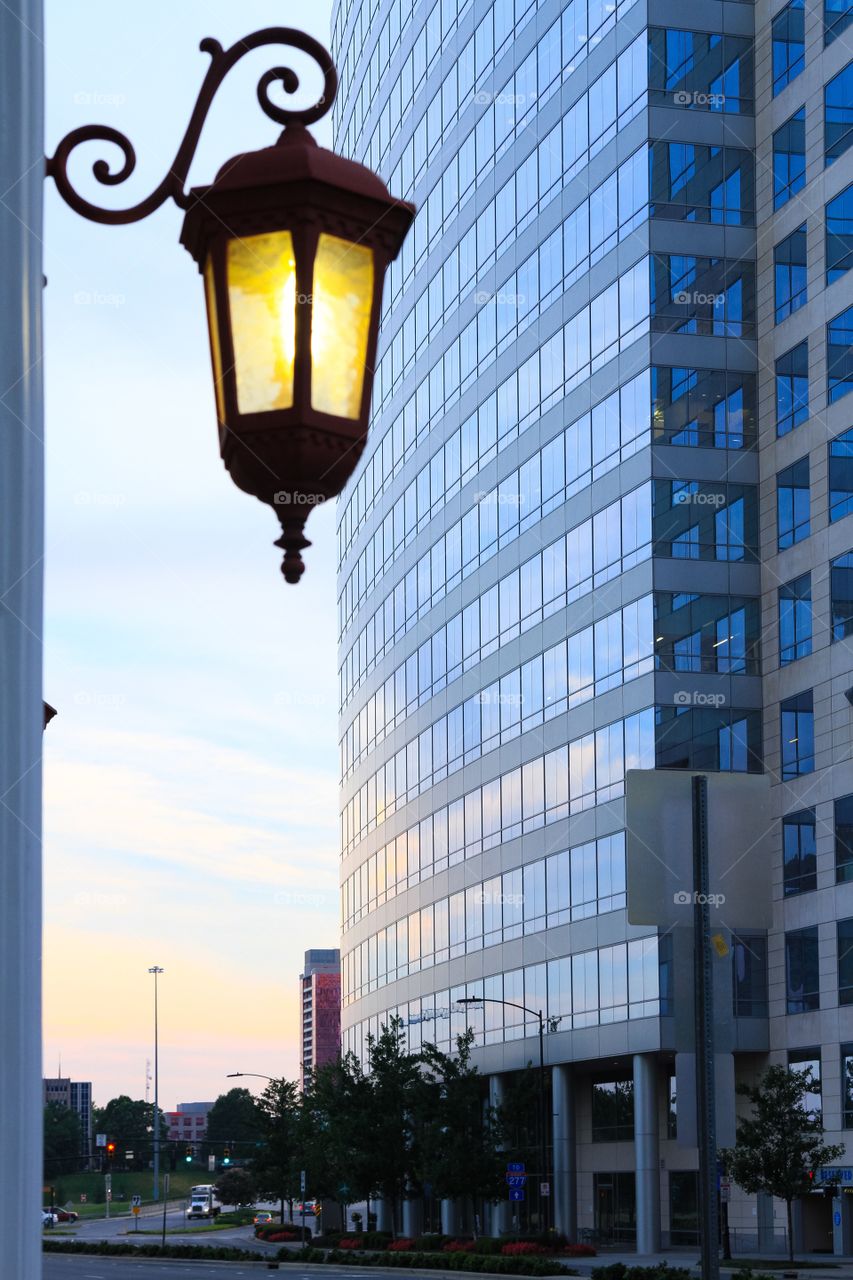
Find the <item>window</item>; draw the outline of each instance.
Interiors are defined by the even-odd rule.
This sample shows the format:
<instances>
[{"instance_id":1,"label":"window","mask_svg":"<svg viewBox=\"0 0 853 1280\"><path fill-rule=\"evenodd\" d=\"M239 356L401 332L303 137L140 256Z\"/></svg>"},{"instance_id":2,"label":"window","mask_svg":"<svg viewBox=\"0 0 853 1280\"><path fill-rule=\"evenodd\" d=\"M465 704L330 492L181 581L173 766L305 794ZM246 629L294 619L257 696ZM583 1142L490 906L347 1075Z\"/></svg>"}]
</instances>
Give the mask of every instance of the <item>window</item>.
<instances>
[{"instance_id":1,"label":"window","mask_svg":"<svg viewBox=\"0 0 853 1280\"><path fill-rule=\"evenodd\" d=\"M804 457L781 471L777 475L777 541L779 550L787 548L809 536L810 525L809 466L808 457Z\"/></svg>"},{"instance_id":2,"label":"window","mask_svg":"<svg viewBox=\"0 0 853 1280\"><path fill-rule=\"evenodd\" d=\"M851 62L824 87L824 129L825 163L829 166L853 144L853 62Z\"/></svg>"},{"instance_id":3,"label":"window","mask_svg":"<svg viewBox=\"0 0 853 1280\"><path fill-rule=\"evenodd\" d=\"M853 509L853 427L831 441L829 447L829 521L834 522L848 515Z\"/></svg>"},{"instance_id":4,"label":"window","mask_svg":"<svg viewBox=\"0 0 853 1280\"><path fill-rule=\"evenodd\" d=\"M779 657L780 665L788 664L811 653L812 625L811 592L810 574L807 573L779 588L778 597L779 621Z\"/></svg>"},{"instance_id":5,"label":"window","mask_svg":"<svg viewBox=\"0 0 853 1280\"><path fill-rule=\"evenodd\" d=\"M782 779L789 780L814 771L814 716L812 691L808 690L785 700L780 703Z\"/></svg>"},{"instance_id":6,"label":"window","mask_svg":"<svg viewBox=\"0 0 853 1280\"><path fill-rule=\"evenodd\" d=\"M831 612L831 642L853 635L853 552L848 552L830 562Z\"/></svg>"},{"instance_id":7,"label":"window","mask_svg":"<svg viewBox=\"0 0 853 1280\"><path fill-rule=\"evenodd\" d=\"M853 305L827 323L827 371L828 387L827 391L829 402L833 403L853 389Z\"/></svg>"},{"instance_id":8,"label":"window","mask_svg":"<svg viewBox=\"0 0 853 1280\"><path fill-rule=\"evenodd\" d=\"M772 25L772 50L773 96L775 96L803 71L805 63L804 24L804 0L792 0L774 17Z\"/></svg>"},{"instance_id":9,"label":"window","mask_svg":"<svg viewBox=\"0 0 853 1280\"><path fill-rule=\"evenodd\" d=\"M806 225L805 223L774 247L775 320L777 325L807 302Z\"/></svg>"},{"instance_id":10,"label":"window","mask_svg":"<svg viewBox=\"0 0 853 1280\"><path fill-rule=\"evenodd\" d=\"M837 882L853 881L853 794L835 799L834 806L835 855Z\"/></svg>"},{"instance_id":11,"label":"window","mask_svg":"<svg viewBox=\"0 0 853 1280\"><path fill-rule=\"evenodd\" d=\"M773 134L773 173L774 209L780 209L790 198L805 186L805 108L803 107Z\"/></svg>"},{"instance_id":12,"label":"window","mask_svg":"<svg viewBox=\"0 0 853 1280\"><path fill-rule=\"evenodd\" d=\"M592 1085L592 1142L632 1140L634 1136L634 1111L633 1082L629 1080L610 1082L595 1081Z\"/></svg>"},{"instance_id":13,"label":"window","mask_svg":"<svg viewBox=\"0 0 853 1280\"><path fill-rule=\"evenodd\" d=\"M839 1005L853 1004L853 918L837 921L838 977L838 985Z\"/></svg>"},{"instance_id":14,"label":"window","mask_svg":"<svg viewBox=\"0 0 853 1280\"><path fill-rule=\"evenodd\" d=\"M666 105L728 113L751 112L753 105L752 41L742 37L674 29L649 28L649 64L648 79L651 101Z\"/></svg>"},{"instance_id":15,"label":"window","mask_svg":"<svg viewBox=\"0 0 853 1280\"><path fill-rule=\"evenodd\" d=\"M753 375L741 373L683 367L656 366L652 370L651 386L653 431L655 442L695 447L740 449L752 445L755 440L755 384Z\"/></svg>"},{"instance_id":16,"label":"window","mask_svg":"<svg viewBox=\"0 0 853 1280\"><path fill-rule=\"evenodd\" d=\"M811 1086L804 1095L803 1102L805 1109L814 1115L820 1117L822 1109L821 1088L821 1065L820 1046L790 1050L787 1058L789 1069L799 1072L809 1072Z\"/></svg>"},{"instance_id":17,"label":"window","mask_svg":"<svg viewBox=\"0 0 853 1280\"><path fill-rule=\"evenodd\" d=\"M669 1176L670 1202L670 1246L696 1246L700 1243L699 1226L699 1173L693 1169L684 1171L670 1171Z\"/></svg>"},{"instance_id":18,"label":"window","mask_svg":"<svg viewBox=\"0 0 853 1280\"><path fill-rule=\"evenodd\" d=\"M777 435L781 437L797 427L808 418L809 409L808 362L808 346L805 340L777 359L775 366Z\"/></svg>"},{"instance_id":19,"label":"window","mask_svg":"<svg viewBox=\"0 0 853 1280\"><path fill-rule=\"evenodd\" d=\"M668 1078L667 1099L667 1138L672 1139L677 1139L677 1084L675 1072L671 1072Z\"/></svg>"},{"instance_id":20,"label":"window","mask_svg":"<svg viewBox=\"0 0 853 1280\"><path fill-rule=\"evenodd\" d=\"M816 864L816 830L814 808L809 808L785 816L782 821L783 843L783 881L785 898L817 889Z\"/></svg>"},{"instance_id":21,"label":"window","mask_svg":"<svg viewBox=\"0 0 853 1280\"><path fill-rule=\"evenodd\" d=\"M845 274L853 265L853 183L825 205L826 269L826 281L829 285Z\"/></svg>"},{"instance_id":22,"label":"window","mask_svg":"<svg viewBox=\"0 0 853 1280\"><path fill-rule=\"evenodd\" d=\"M819 950L817 925L786 933L785 938L786 1006L787 1014L796 1014L818 1009L820 1005L819 988Z\"/></svg>"},{"instance_id":23,"label":"window","mask_svg":"<svg viewBox=\"0 0 853 1280\"><path fill-rule=\"evenodd\" d=\"M756 600L745 597L706 595L686 595L682 593L655 593L655 660L657 668L678 672L741 673L757 674L759 669L759 620Z\"/></svg>"},{"instance_id":24,"label":"window","mask_svg":"<svg viewBox=\"0 0 853 1280\"><path fill-rule=\"evenodd\" d=\"M754 221L754 156L738 148L658 140L652 142L649 149L649 177L650 211L652 217L729 225L751 225Z\"/></svg>"},{"instance_id":25,"label":"window","mask_svg":"<svg viewBox=\"0 0 853 1280\"><path fill-rule=\"evenodd\" d=\"M853 21L853 3L849 0L824 0L824 44L828 45L840 36Z\"/></svg>"},{"instance_id":26,"label":"window","mask_svg":"<svg viewBox=\"0 0 853 1280\"><path fill-rule=\"evenodd\" d=\"M767 978L767 940L765 935L739 935L732 938L733 991L734 1013L736 1017L766 1017L768 1013Z\"/></svg>"},{"instance_id":27,"label":"window","mask_svg":"<svg viewBox=\"0 0 853 1280\"><path fill-rule=\"evenodd\" d=\"M843 1128L848 1129L853 1128L853 1044L848 1043L840 1045L841 1065L841 1079Z\"/></svg>"}]
</instances>

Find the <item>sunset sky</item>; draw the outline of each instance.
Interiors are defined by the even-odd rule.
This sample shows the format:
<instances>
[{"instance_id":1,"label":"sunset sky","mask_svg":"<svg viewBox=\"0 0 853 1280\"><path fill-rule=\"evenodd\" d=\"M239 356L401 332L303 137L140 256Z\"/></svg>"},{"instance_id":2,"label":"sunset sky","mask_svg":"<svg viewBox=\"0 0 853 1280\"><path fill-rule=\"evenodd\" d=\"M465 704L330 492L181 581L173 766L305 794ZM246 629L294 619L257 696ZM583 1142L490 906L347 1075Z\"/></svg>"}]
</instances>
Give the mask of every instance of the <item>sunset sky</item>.
<instances>
[{"instance_id":1,"label":"sunset sky","mask_svg":"<svg viewBox=\"0 0 853 1280\"><path fill-rule=\"evenodd\" d=\"M201 283L194 263L177 242L182 214L171 204L133 227L99 227L73 214L46 183L46 357L48 499L45 696L60 711L45 736L45 1072L92 1080L99 1105L118 1093L144 1097L146 1058L153 1058L153 964L161 965L161 1104L212 1098L230 1086L227 1071L297 1074L297 979L306 947L337 946L337 762L334 510L311 516L305 578L296 589L282 583L275 514L234 487L219 460ZM261 26L296 24L329 43L328 6L228 0L160 0L130 8L94 0L47 0L48 153L69 129L98 121L126 132L137 150L137 173L120 189L97 186L90 164L115 149L93 144L79 152L72 176L88 199L120 207L137 202L158 184L176 151L209 60L198 41L214 35L226 46ZM223 84L206 126L190 182L200 186L234 153L272 143L279 131L258 109L254 85L265 70L286 60L279 46L247 56ZM317 132L328 143L328 121Z\"/></svg>"}]
</instances>

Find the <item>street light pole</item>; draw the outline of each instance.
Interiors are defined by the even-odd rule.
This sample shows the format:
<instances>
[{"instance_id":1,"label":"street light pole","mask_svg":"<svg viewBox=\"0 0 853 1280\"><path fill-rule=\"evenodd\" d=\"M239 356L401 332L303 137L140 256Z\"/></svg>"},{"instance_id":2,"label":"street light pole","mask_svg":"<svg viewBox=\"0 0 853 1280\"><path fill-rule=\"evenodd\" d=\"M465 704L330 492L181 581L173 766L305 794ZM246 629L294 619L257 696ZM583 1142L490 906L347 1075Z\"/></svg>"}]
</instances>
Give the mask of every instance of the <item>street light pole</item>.
<instances>
[{"instance_id":1,"label":"street light pole","mask_svg":"<svg viewBox=\"0 0 853 1280\"><path fill-rule=\"evenodd\" d=\"M494 997L483 997L473 996L459 999L456 1003L464 1006L481 1004L488 1002L518 1009L538 1019L539 1057L539 1099L540 1121L540 1183L548 1183L549 1195L542 1195L540 1186L540 1203L542 1211L543 1228L548 1231L550 1223L550 1180L548 1174L546 1124L547 1120L545 1064L544 1057L544 1015L542 1010L534 1010L518 1003Z\"/></svg>"},{"instance_id":2,"label":"street light pole","mask_svg":"<svg viewBox=\"0 0 853 1280\"><path fill-rule=\"evenodd\" d=\"M159 966L153 966L148 969L149 974L154 974L154 1103L153 1126L153 1198L156 1203L159 1199L160 1128L159 1097L159 1039L158 1016L158 978L165 970Z\"/></svg>"}]
</instances>

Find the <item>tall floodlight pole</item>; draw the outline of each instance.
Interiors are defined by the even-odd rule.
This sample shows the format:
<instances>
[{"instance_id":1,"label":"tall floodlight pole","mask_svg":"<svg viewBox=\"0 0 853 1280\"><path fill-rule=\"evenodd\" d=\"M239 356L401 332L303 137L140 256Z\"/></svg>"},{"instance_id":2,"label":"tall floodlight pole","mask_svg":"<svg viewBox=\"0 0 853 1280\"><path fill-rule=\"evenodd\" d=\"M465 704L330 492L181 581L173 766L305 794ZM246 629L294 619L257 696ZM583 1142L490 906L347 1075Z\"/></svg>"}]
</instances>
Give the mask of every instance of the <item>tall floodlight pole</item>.
<instances>
[{"instance_id":1,"label":"tall floodlight pole","mask_svg":"<svg viewBox=\"0 0 853 1280\"><path fill-rule=\"evenodd\" d=\"M158 976L164 972L163 967L153 966L147 971L154 976L154 1100L153 1123L153 1198L155 1202L159 1200L159 1173L160 1139L159 1086L159 1042L158 1019Z\"/></svg>"}]
</instances>

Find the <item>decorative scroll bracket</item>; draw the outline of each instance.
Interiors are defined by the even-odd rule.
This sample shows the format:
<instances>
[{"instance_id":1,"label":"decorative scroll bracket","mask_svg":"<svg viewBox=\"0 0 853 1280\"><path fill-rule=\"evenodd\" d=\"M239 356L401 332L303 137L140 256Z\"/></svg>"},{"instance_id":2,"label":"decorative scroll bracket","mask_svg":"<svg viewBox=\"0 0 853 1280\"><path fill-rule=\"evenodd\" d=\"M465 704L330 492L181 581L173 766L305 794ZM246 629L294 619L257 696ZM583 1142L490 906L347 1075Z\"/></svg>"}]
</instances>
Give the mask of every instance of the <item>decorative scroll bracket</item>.
<instances>
[{"instance_id":1,"label":"decorative scroll bracket","mask_svg":"<svg viewBox=\"0 0 853 1280\"><path fill-rule=\"evenodd\" d=\"M289 96L299 89L299 78L291 68L279 66L267 71L258 83L257 94L261 108L269 118L281 124L297 123L303 126L316 122L330 110L337 92L338 82L336 70L329 53L320 43L303 32L285 27L269 27L253 33L226 49L215 39L207 38L200 43L200 51L211 54L211 60L184 136L166 176L149 196L131 208L120 210L102 208L84 199L75 189L68 176L68 161L76 147L86 142L101 141L117 144L123 155L121 166L113 173L107 160L99 159L93 165L94 178L102 185L118 186L132 175L136 166L136 152L127 136L109 126L89 125L72 130L59 144L53 156L46 160L46 173L53 178L61 196L74 211L91 221L109 225L124 225L144 219L171 198L185 211L192 201L185 185L205 121L218 88L234 65L247 53L271 44L290 46L308 54L318 63L324 78L324 92L313 105L300 110L278 106L269 99L269 87L280 82Z\"/></svg>"}]
</instances>

